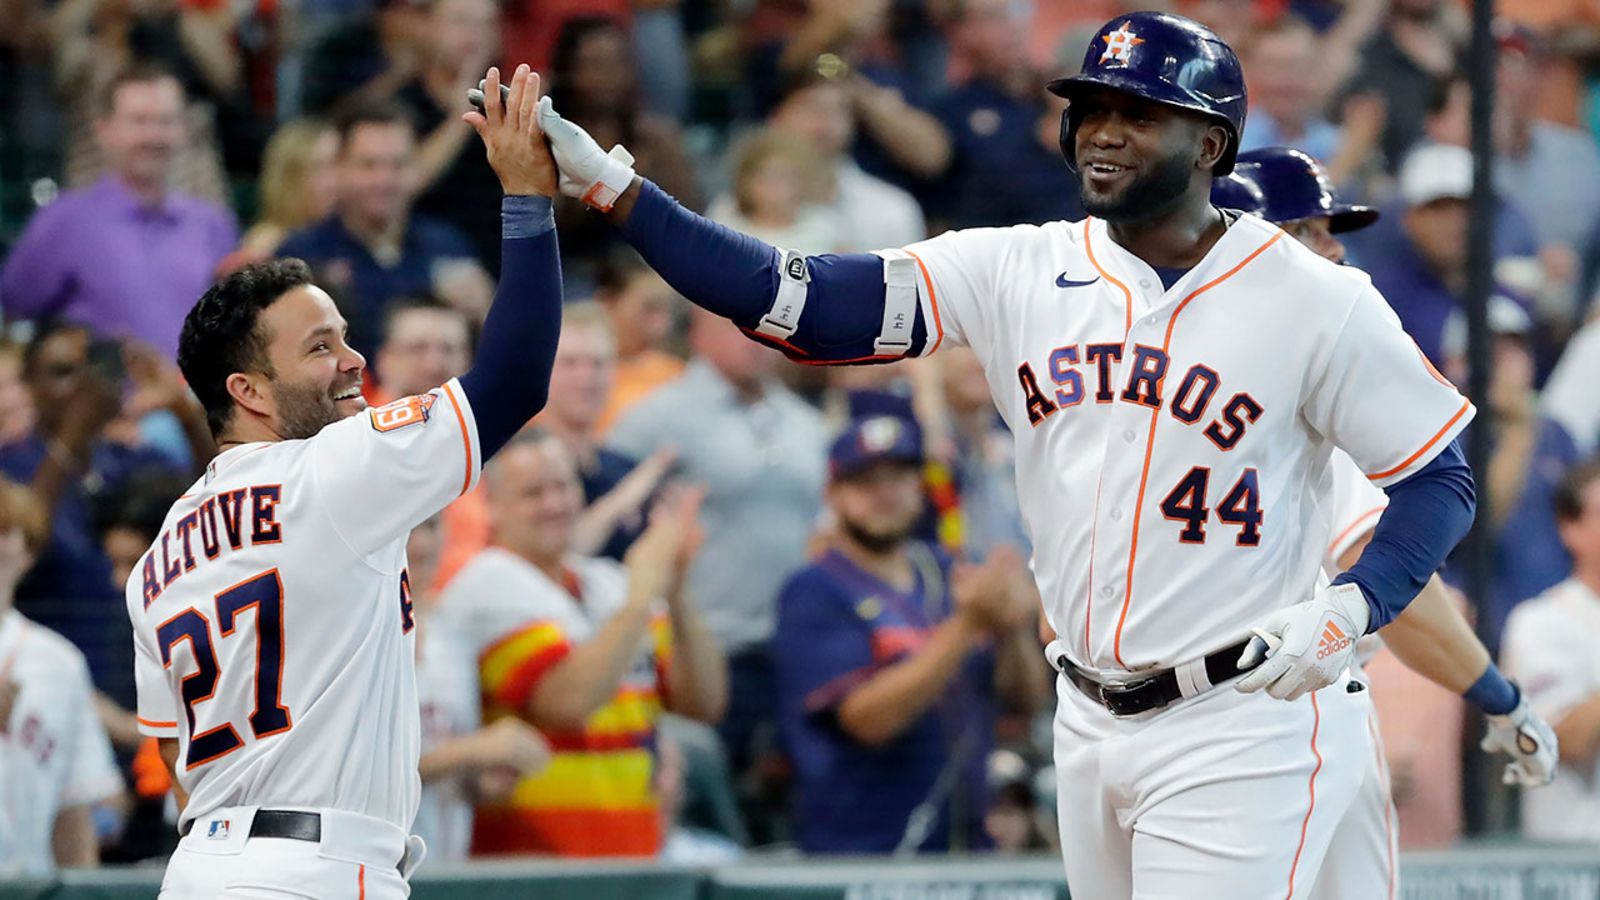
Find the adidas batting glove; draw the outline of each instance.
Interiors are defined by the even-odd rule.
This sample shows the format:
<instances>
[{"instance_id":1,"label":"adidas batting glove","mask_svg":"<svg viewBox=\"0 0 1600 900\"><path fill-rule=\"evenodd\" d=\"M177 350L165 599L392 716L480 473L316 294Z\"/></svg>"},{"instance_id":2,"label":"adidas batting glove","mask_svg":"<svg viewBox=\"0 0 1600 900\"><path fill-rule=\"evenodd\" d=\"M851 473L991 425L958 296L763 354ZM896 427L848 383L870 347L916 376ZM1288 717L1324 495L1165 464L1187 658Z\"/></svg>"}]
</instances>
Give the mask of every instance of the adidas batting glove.
<instances>
[{"instance_id":1,"label":"adidas batting glove","mask_svg":"<svg viewBox=\"0 0 1600 900\"><path fill-rule=\"evenodd\" d=\"M1353 660L1356 640L1364 633L1371 612L1359 586L1348 583L1321 588L1312 600L1272 612L1251 629L1254 635L1238 662L1240 670L1258 666L1235 685L1240 692L1263 691L1276 698L1290 701L1335 682Z\"/></svg>"}]
</instances>

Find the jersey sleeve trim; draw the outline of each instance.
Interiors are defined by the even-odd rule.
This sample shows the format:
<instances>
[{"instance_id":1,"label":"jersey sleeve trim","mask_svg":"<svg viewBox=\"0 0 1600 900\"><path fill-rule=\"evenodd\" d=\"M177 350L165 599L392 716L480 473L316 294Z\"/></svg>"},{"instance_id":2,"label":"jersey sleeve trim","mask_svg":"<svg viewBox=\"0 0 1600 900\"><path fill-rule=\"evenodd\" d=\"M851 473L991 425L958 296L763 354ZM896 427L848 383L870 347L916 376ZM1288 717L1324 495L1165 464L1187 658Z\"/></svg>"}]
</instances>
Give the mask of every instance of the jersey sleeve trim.
<instances>
[{"instance_id":1,"label":"jersey sleeve trim","mask_svg":"<svg viewBox=\"0 0 1600 900\"><path fill-rule=\"evenodd\" d=\"M903 251L915 261L927 291L928 301L931 308L931 319L935 332L935 337L923 355L930 355L936 351L944 339L944 331L937 298L930 272L923 259L916 253L908 249Z\"/></svg>"},{"instance_id":2,"label":"jersey sleeve trim","mask_svg":"<svg viewBox=\"0 0 1600 900\"><path fill-rule=\"evenodd\" d=\"M1327 555L1330 560L1335 560L1376 524L1374 520L1369 525L1369 520L1373 520L1387 508L1387 503L1369 509L1358 516L1341 532L1329 544Z\"/></svg>"},{"instance_id":3,"label":"jersey sleeve trim","mask_svg":"<svg viewBox=\"0 0 1600 900\"><path fill-rule=\"evenodd\" d=\"M475 423L470 410L465 404L464 393L460 389L458 380L453 378L443 385L443 390L450 400L462 435L465 455L465 471L462 488L460 494L464 495L471 490L478 476L477 453L475 437Z\"/></svg>"},{"instance_id":4,"label":"jersey sleeve trim","mask_svg":"<svg viewBox=\"0 0 1600 900\"><path fill-rule=\"evenodd\" d=\"M1084 249L1091 264L1105 280L1116 287L1122 292L1125 302L1125 336L1131 331L1132 317L1131 313L1132 305L1132 299L1131 292L1127 285L1113 276L1100 265L1093 252L1091 238L1092 217L1086 217L1084 221Z\"/></svg>"},{"instance_id":5,"label":"jersey sleeve trim","mask_svg":"<svg viewBox=\"0 0 1600 900\"><path fill-rule=\"evenodd\" d=\"M159 738L172 738L178 736L176 721L166 722L149 720L142 717L136 717L138 729L142 734Z\"/></svg>"},{"instance_id":6,"label":"jersey sleeve trim","mask_svg":"<svg viewBox=\"0 0 1600 900\"><path fill-rule=\"evenodd\" d=\"M1470 422L1475 412L1470 400L1463 398L1461 406L1439 431L1418 449L1397 465L1384 471L1368 475L1369 479L1381 487L1402 480L1414 470L1427 464Z\"/></svg>"}]
</instances>

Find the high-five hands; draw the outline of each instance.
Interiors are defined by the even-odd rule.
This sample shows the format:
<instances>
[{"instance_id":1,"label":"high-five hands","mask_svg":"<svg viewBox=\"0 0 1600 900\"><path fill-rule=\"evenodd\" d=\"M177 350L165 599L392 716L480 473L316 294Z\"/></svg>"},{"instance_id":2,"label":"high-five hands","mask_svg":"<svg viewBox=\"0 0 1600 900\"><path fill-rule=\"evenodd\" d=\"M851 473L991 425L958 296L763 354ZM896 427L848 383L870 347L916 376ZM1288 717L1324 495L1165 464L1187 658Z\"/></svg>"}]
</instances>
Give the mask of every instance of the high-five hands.
<instances>
[{"instance_id":1,"label":"high-five hands","mask_svg":"<svg viewBox=\"0 0 1600 900\"><path fill-rule=\"evenodd\" d=\"M632 184L635 174L632 165L635 159L623 146L615 145L608 154L583 128L562 118L554 109L549 97L543 97L538 106L539 120L560 171L560 189L563 194L580 200L598 211L610 212L617 198Z\"/></svg>"},{"instance_id":2,"label":"high-five hands","mask_svg":"<svg viewBox=\"0 0 1600 900\"><path fill-rule=\"evenodd\" d=\"M508 195L538 195L554 198L558 189L558 172L556 162L539 126L540 78L526 65L519 65L511 79L508 92L502 92L499 67L489 67L483 83L481 111L476 110L463 114L462 119L473 127L484 143L489 163L500 179L504 193Z\"/></svg>"}]
</instances>

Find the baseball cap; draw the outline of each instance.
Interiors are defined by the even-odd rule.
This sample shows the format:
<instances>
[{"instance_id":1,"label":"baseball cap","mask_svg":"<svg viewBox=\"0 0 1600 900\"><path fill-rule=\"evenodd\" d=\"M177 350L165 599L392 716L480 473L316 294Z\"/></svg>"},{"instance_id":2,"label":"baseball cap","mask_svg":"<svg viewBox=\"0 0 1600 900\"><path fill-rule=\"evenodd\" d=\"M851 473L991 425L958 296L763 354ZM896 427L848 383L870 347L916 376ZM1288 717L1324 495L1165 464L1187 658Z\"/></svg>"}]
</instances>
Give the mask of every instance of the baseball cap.
<instances>
[{"instance_id":1,"label":"baseball cap","mask_svg":"<svg viewBox=\"0 0 1600 900\"><path fill-rule=\"evenodd\" d=\"M1473 157L1466 148L1443 144L1430 144L1418 148L1408 156L1400 172L1399 183L1400 194L1406 205L1412 207L1420 206L1442 199L1470 199L1473 183Z\"/></svg>"},{"instance_id":2,"label":"baseball cap","mask_svg":"<svg viewBox=\"0 0 1600 900\"><path fill-rule=\"evenodd\" d=\"M920 427L913 420L891 415L876 415L851 420L833 442L829 456L830 472L833 478L844 478L858 474L882 462L899 462L920 465L924 459Z\"/></svg>"}]
</instances>

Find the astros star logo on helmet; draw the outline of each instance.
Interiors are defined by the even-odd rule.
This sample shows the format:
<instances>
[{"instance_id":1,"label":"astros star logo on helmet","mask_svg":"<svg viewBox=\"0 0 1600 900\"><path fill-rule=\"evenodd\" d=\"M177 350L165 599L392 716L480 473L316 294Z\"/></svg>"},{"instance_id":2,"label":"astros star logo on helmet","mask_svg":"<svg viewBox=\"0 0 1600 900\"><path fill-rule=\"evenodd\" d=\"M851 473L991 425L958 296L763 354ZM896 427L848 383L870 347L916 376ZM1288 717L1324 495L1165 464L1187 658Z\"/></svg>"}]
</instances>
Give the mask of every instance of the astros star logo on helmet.
<instances>
[{"instance_id":1,"label":"astros star logo on helmet","mask_svg":"<svg viewBox=\"0 0 1600 900\"><path fill-rule=\"evenodd\" d=\"M1108 59L1126 63L1130 61L1132 47L1145 41L1131 31L1128 22L1124 22L1117 30L1101 37L1107 45L1100 58L1100 62L1104 62Z\"/></svg>"}]
</instances>

